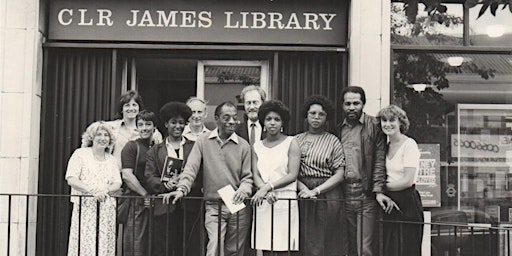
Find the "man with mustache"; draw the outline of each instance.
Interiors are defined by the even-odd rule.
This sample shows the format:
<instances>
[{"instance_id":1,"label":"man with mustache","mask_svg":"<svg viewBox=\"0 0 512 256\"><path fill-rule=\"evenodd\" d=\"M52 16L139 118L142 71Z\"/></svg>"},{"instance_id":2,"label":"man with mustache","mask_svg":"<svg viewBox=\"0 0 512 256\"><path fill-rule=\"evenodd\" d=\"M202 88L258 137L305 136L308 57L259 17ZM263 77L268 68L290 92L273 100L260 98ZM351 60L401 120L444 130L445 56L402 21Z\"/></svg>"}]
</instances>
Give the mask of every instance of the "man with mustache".
<instances>
[{"instance_id":1,"label":"man with mustache","mask_svg":"<svg viewBox=\"0 0 512 256\"><path fill-rule=\"evenodd\" d=\"M385 157L386 138L382 131L376 118L363 112L366 98L363 88L356 86L350 86L343 89L342 94L344 120L341 124L340 137L345 153L346 167L343 185L346 202L349 248L349 255L360 255L367 256L376 255L375 243L377 237L375 231L376 221L379 211L375 198L382 195L386 180Z\"/></svg>"},{"instance_id":2,"label":"man with mustache","mask_svg":"<svg viewBox=\"0 0 512 256\"><path fill-rule=\"evenodd\" d=\"M191 151L184 169L180 176L176 191L164 195L164 202L169 203L173 197L172 203L174 204L181 198L190 192L201 167L203 167L203 184L205 203L205 227L208 235L207 256L224 255L238 255L244 251L244 247L251 220L251 207L246 207L234 214L230 212L225 204L219 201L220 197L217 191L227 185L232 186L235 192L232 200L234 204L240 204L251 195L253 181L251 167L251 150L248 143L235 133L238 118L236 106L230 102L223 102L215 110L215 120L218 128L199 137Z\"/></svg>"},{"instance_id":3,"label":"man with mustache","mask_svg":"<svg viewBox=\"0 0 512 256\"><path fill-rule=\"evenodd\" d=\"M266 133L262 128L258 121L258 112L261 105L266 99L266 93L261 87L253 85L245 87L242 91L240 95L241 99L244 103L244 107L245 113L247 120L244 119L244 122L240 123L237 128L236 133L243 138L252 145L256 140L258 141L265 138Z\"/></svg>"}]
</instances>

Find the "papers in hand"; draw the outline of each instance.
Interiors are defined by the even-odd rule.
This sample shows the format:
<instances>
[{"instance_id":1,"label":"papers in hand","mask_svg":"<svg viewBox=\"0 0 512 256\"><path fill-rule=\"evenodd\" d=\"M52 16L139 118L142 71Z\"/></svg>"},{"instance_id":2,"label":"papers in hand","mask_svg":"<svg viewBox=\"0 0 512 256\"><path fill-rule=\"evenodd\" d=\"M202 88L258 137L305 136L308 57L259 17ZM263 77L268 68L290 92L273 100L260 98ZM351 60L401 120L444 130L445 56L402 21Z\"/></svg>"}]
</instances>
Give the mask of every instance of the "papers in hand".
<instances>
[{"instance_id":1,"label":"papers in hand","mask_svg":"<svg viewBox=\"0 0 512 256\"><path fill-rule=\"evenodd\" d=\"M233 202L233 200L235 192L234 188L230 185L226 185L226 186L222 188L217 191L224 203L230 211L231 213L235 213L246 207L246 206L243 202L239 204L235 205Z\"/></svg>"}]
</instances>

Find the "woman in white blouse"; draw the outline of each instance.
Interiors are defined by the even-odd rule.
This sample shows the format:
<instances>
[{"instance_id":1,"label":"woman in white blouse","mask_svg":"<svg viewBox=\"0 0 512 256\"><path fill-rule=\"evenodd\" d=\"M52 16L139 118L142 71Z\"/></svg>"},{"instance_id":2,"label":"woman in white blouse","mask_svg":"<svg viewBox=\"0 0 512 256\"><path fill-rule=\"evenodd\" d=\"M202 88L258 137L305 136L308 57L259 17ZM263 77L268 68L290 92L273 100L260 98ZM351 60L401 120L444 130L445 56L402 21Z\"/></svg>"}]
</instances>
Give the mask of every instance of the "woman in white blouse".
<instances>
[{"instance_id":1,"label":"woman in white blouse","mask_svg":"<svg viewBox=\"0 0 512 256\"><path fill-rule=\"evenodd\" d=\"M110 154L109 149L115 141L111 127L102 121L98 121L90 125L83 134L81 148L75 150L69 160L65 178L71 189L73 208L68 247L68 256L81 255L90 255L115 256L116 230L115 226L116 220L116 199L110 196L120 189L122 183L119 168L114 157Z\"/></svg>"},{"instance_id":2,"label":"woman in white blouse","mask_svg":"<svg viewBox=\"0 0 512 256\"><path fill-rule=\"evenodd\" d=\"M385 194L377 196L377 200L384 211L383 219L389 221L404 221L408 223L384 222L383 233L384 255L391 255L396 256L401 255L408 256L421 255L421 245L423 230L423 225L409 222L423 222L423 210L419 194L415 187L415 183L418 173L420 158L420 153L416 141L404 134L409 129L409 121L405 111L395 105L391 105L379 111L378 117L380 119L382 131L388 136L388 147L386 161L387 181Z\"/></svg>"}]
</instances>

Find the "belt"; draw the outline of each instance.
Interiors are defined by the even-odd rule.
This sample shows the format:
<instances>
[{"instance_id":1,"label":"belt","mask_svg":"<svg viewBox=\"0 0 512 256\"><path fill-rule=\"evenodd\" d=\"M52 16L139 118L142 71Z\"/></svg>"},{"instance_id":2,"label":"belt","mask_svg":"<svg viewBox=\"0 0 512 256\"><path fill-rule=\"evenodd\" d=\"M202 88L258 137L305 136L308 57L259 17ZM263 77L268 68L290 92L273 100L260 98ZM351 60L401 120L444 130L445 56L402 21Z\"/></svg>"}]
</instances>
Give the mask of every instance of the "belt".
<instances>
[{"instance_id":1,"label":"belt","mask_svg":"<svg viewBox=\"0 0 512 256\"><path fill-rule=\"evenodd\" d=\"M347 179L349 180L345 180L344 183L347 184L351 184L349 185L354 184L362 184L362 180L360 179Z\"/></svg>"}]
</instances>

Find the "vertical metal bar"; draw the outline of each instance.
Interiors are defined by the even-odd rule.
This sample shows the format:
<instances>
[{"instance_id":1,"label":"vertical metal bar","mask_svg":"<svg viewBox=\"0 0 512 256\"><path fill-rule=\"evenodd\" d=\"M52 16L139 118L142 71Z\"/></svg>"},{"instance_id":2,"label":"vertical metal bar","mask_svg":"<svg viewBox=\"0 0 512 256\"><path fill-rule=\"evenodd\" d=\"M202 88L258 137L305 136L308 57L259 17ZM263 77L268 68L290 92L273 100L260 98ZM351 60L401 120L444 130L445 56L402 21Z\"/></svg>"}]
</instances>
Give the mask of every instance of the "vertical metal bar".
<instances>
[{"instance_id":1,"label":"vertical metal bar","mask_svg":"<svg viewBox=\"0 0 512 256\"><path fill-rule=\"evenodd\" d=\"M506 232L506 237L507 241L506 239L507 249L507 254L505 255L510 256L510 231L507 227Z\"/></svg>"},{"instance_id":2,"label":"vertical metal bar","mask_svg":"<svg viewBox=\"0 0 512 256\"><path fill-rule=\"evenodd\" d=\"M472 248L472 254L474 254L476 247L475 249L475 245L474 236L475 236L474 231L474 227L470 227L470 231L471 239L470 237Z\"/></svg>"},{"instance_id":3,"label":"vertical metal bar","mask_svg":"<svg viewBox=\"0 0 512 256\"><path fill-rule=\"evenodd\" d=\"M292 199L287 199L288 201L288 255L290 256L291 254L291 205Z\"/></svg>"},{"instance_id":4,"label":"vertical metal bar","mask_svg":"<svg viewBox=\"0 0 512 256\"><path fill-rule=\"evenodd\" d=\"M152 255L152 249L153 242L152 244L153 238L153 232L154 210L154 203L155 205L154 199L152 196L150 199L150 204L148 217L149 225L148 238L147 242L148 248L148 255Z\"/></svg>"},{"instance_id":5,"label":"vertical metal bar","mask_svg":"<svg viewBox=\"0 0 512 256\"><path fill-rule=\"evenodd\" d=\"M205 242L205 220L204 222L205 216L205 207L203 199L201 199L200 212L199 211L200 217L200 231L199 229L200 233L200 256L204 256L205 254L205 246L204 248Z\"/></svg>"},{"instance_id":6,"label":"vertical metal bar","mask_svg":"<svg viewBox=\"0 0 512 256\"><path fill-rule=\"evenodd\" d=\"M25 215L26 219L25 236L25 255L28 255L28 237L29 219L29 195L26 195L26 211Z\"/></svg>"},{"instance_id":7,"label":"vertical metal bar","mask_svg":"<svg viewBox=\"0 0 512 256\"><path fill-rule=\"evenodd\" d=\"M187 237L186 233L187 227L187 207L185 201L186 200L191 200L193 201L195 199L183 198L182 199L183 210L182 213L183 218L182 225L182 256L186 256L186 251L187 247L186 242L187 244ZM190 230L191 234L193 231L194 230Z\"/></svg>"},{"instance_id":8,"label":"vertical metal bar","mask_svg":"<svg viewBox=\"0 0 512 256\"><path fill-rule=\"evenodd\" d=\"M440 244L441 239L440 230L441 226L439 225L437 225L437 239L439 242ZM437 248L437 251L438 255L441 255L442 251L441 253L441 249L439 245Z\"/></svg>"},{"instance_id":9,"label":"vertical metal bar","mask_svg":"<svg viewBox=\"0 0 512 256\"><path fill-rule=\"evenodd\" d=\"M221 254L221 246L223 246L223 241L221 241L221 222L222 206L222 202L220 201L217 202L218 206L218 222L217 247L218 255L220 256Z\"/></svg>"},{"instance_id":10,"label":"vertical metal bar","mask_svg":"<svg viewBox=\"0 0 512 256\"><path fill-rule=\"evenodd\" d=\"M166 209L166 221L165 238L165 254L166 256L169 255L169 221L170 223L169 208L167 204Z\"/></svg>"},{"instance_id":11,"label":"vertical metal bar","mask_svg":"<svg viewBox=\"0 0 512 256\"><path fill-rule=\"evenodd\" d=\"M255 247L256 247L257 235L257 205L255 205L251 208L253 208L253 226L252 224L253 233L252 240Z\"/></svg>"},{"instance_id":12,"label":"vertical metal bar","mask_svg":"<svg viewBox=\"0 0 512 256\"><path fill-rule=\"evenodd\" d=\"M78 228L78 239L77 243L78 251L78 255L80 255L81 245L81 220L82 210L82 196L79 196L78 213L78 224L77 222Z\"/></svg>"},{"instance_id":13,"label":"vertical metal bar","mask_svg":"<svg viewBox=\"0 0 512 256\"><path fill-rule=\"evenodd\" d=\"M458 247L457 244L458 244L457 241L458 240L457 237L457 233L458 227L456 226L454 226L454 244L455 250L456 252Z\"/></svg>"},{"instance_id":14,"label":"vertical metal bar","mask_svg":"<svg viewBox=\"0 0 512 256\"><path fill-rule=\"evenodd\" d=\"M236 214L236 241L237 255L240 255L240 249L242 248L239 248L239 215L240 211L239 210ZM245 234L244 239L245 237L248 234Z\"/></svg>"},{"instance_id":15,"label":"vertical metal bar","mask_svg":"<svg viewBox=\"0 0 512 256\"><path fill-rule=\"evenodd\" d=\"M271 234L270 238L271 246L270 244L271 254L273 253L274 243L274 215L275 213L274 208L274 204L272 204L271 207Z\"/></svg>"},{"instance_id":16,"label":"vertical metal bar","mask_svg":"<svg viewBox=\"0 0 512 256\"><path fill-rule=\"evenodd\" d=\"M383 226L384 224L382 214L381 214L379 218L380 219L379 224L379 254L377 255L383 255L384 251L384 239L383 230L384 230Z\"/></svg>"},{"instance_id":17,"label":"vertical metal bar","mask_svg":"<svg viewBox=\"0 0 512 256\"><path fill-rule=\"evenodd\" d=\"M404 252L403 229L403 224L404 224L401 220L399 223L399 240L400 250L400 254L398 255L403 256L404 256Z\"/></svg>"},{"instance_id":18,"label":"vertical metal bar","mask_svg":"<svg viewBox=\"0 0 512 256\"><path fill-rule=\"evenodd\" d=\"M96 242L95 244L96 248L95 255L99 256L99 245L100 223L100 202L98 201L96 201Z\"/></svg>"},{"instance_id":19,"label":"vertical metal bar","mask_svg":"<svg viewBox=\"0 0 512 256\"><path fill-rule=\"evenodd\" d=\"M7 224L8 228L7 229L7 256L11 255L10 254L10 243L11 219L11 215L12 199L12 195L8 195L8 213Z\"/></svg>"},{"instance_id":20,"label":"vertical metal bar","mask_svg":"<svg viewBox=\"0 0 512 256\"><path fill-rule=\"evenodd\" d=\"M363 238L364 223L363 212L363 200L366 200L364 199L359 199L359 211L357 214L356 223L358 223L360 222L360 226L356 229L360 230L359 234L359 238L357 242L358 250L358 252L363 252L363 242L362 244ZM360 221L358 221L359 219ZM356 232L357 234L357 231Z\"/></svg>"}]
</instances>

